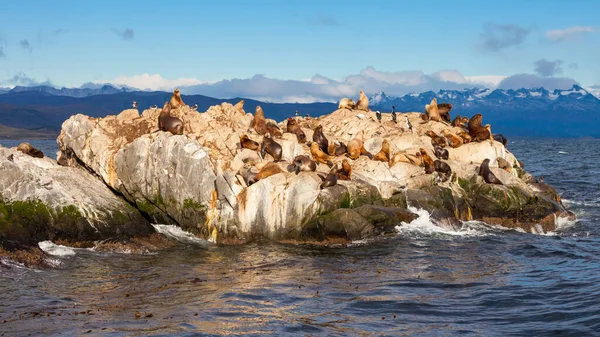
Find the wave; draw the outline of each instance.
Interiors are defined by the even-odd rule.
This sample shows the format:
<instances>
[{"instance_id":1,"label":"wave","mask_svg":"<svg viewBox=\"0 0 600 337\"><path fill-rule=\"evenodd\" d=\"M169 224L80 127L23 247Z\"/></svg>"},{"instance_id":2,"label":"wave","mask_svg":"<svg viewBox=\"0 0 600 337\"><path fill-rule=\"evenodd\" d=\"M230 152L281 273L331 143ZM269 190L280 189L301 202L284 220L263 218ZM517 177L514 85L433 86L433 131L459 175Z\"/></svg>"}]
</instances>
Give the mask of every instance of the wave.
<instances>
[{"instance_id":1,"label":"wave","mask_svg":"<svg viewBox=\"0 0 600 337\"><path fill-rule=\"evenodd\" d=\"M42 251L43 251L50 255L57 256L69 256L74 255L76 254L74 249L72 248L61 245L58 245L50 241L43 241L38 243L38 245Z\"/></svg>"},{"instance_id":2,"label":"wave","mask_svg":"<svg viewBox=\"0 0 600 337\"><path fill-rule=\"evenodd\" d=\"M600 207L600 200L584 201L572 200L564 199L563 197L562 202L568 204L581 206L596 207Z\"/></svg>"},{"instance_id":3,"label":"wave","mask_svg":"<svg viewBox=\"0 0 600 337\"><path fill-rule=\"evenodd\" d=\"M429 212L423 209L419 209L409 206L408 208L411 212L416 213L418 217L409 223L403 222L395 228L398 233L408 235L423 235L430 236L435 235L458 236L483 236L490 235L493 228L483 222L477 221L470 221L462 222L461 227L457 230L455 230L439 226L435 222L431 217Z\"/></svg>"},{"instance_id":4,"label":"wave","mask_svg":"<svg viewBox=\"0 0 600 337\"><path fill-rule=\"evenodd\" d=\"M156 231L168 237L183 243L188 244L193 244L205 246L212 245L209 241L199 238L190 233L183 230L179 227L174 225L170 225L152 224Z\"/></svg>"},{"instance_id":5,"label":"wave","mask_svg":"<svg viewBox=\"0 0 600 337\"><path fill-rule=\"evenodd\" d=\"M558 151L559 154L568 154L568 152L562 151Z\"/></svg>"}]
</instances>

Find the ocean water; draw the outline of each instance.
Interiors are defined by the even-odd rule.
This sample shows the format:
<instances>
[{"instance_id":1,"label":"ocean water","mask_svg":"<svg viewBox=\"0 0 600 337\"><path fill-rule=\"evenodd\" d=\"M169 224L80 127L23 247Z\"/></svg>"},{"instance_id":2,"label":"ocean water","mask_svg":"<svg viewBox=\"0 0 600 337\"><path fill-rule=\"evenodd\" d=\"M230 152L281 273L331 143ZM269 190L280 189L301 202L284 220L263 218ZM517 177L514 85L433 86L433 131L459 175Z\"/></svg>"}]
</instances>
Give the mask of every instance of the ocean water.
<instances>
[{"instance_id":1,"label":"ocean water","mask_svg":"<svg viewBox=\"0 0 600 337\"><path fill-rule=\"evenodd\" d=\"M320 336L596 336L600 334L600 157L600 139L509 139L508 149L524 162L526 170L558 188L566 205L579 216L575 223L562 223L558 232L543 236L522 233L473 222L465 223L459 232L447 232L432 225L425 211L416 221L400 226L397 236L336 248L260 243L229 247L219 247L188 236L172 226L155 226L180 243L175 247L155 254L102 253L86 249L74 249L44 242L40 245L51 254L56 268L44 270L28 269L8 261L0 263L0 336L96 335L101 336L224 336L234 335L277 336L297 335Z\"/></svg>"}]
</instances>

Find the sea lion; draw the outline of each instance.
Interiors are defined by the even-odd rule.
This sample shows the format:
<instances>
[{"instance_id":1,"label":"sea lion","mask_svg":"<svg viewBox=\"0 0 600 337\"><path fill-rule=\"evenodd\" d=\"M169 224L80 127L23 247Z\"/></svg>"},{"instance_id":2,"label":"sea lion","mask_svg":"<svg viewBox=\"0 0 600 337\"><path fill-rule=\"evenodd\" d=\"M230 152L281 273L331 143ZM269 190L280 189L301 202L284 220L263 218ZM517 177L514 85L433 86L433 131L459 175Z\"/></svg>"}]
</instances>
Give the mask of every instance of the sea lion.
<instances>
[{"instance_id":1,"label":"sea lion","mask_svg":"<svg viewBox=\"0 0 600 337\"><path fill-rule=\"evenodd\" d=\"M511 172L512 168L508 162L508 161L501 157L497 157L496 160L498 164L498 167L507 171L507 172Z\"/></svg>"},{"instance_id":2,"label":"sea lion","mask_svg":"<svg viewBox=\"0 0 600 337\"><path fill-rule=\"evenodd\" d=\"M422 163L421 154L418 152L414 155L403 152L398 152L391 157L389 163L390 168L394 166L396 163L403 162L411 164L417 166L422 166Z\"/></svg>"},{"instance_id":3,"label":"sea lion","mask_svg":"<svg viewBox=\"0 0 600 337\"><path fill-rule=\"evenodd\" d=\"M17 146L17 150L32 157L37 158L43 158L44 156L43 152L38 149L34 147L29 143L25 142L23 142Z\"/></svg>"},{"instance_id":4,"label":"sea lion","mask_svg":"<svg viewBox=\"0 0 600 337\"><path fill-rule=\"evenodd\" d=\"M350 141L347 146L347 151L350 158L354 160L357 159L361 155L365 155L372 159L373 157L364 147L364 130L361 130L355 137L355 138Z\"/></svg>"},{"instance_id":5,"label":"sea lion","mask_svg":"<svg viewBox=\"0 0 600 337\"><path fill-rule=\"evenodd\" d=\"M434 154L437 158L441 159L448 160L449 156L449 154L448 150L443 148L436 144L433 145L434 150Z\"/></svg>"},{"instance_id":6,"label":"sea lion","mask_svg":"<svg viewBox=\"0 0 600 337\"><path fill-rule=\"evenodd\" d=\"M255 110L255 114L251 123L251 129L253 126L258 134L263 135L269 133L274 137L281 137L282 135L281 131L278 126L266 121L263 109L258 105Z\"/></svg>"},{"instance_id":7,"label":"sea lion","mask_svg":"<svg viewBox=\"0 0 600 337\"><path fill-rule=\"evenodd\" d=\"M443 182L447 181L450 177L452 173L451 167L446 163L441 161L442 160L435 160L434 163L434 167L435 171L439 173L439 176L442 182Z\"/></svg>"},{"instance_id":8,"label":"sea lion","mask_svg":"<svg viewBox=\"0 0 600 337\"><path fill-rule=\"evenodd\" d=\"M486 158L482 163L479 168L478 175L482 176L485 182L491 184L497 184L502 185L501 181L492 173L489 167L489 165L490 159Z\"/></svg>"},{"instance_id":9,"label":"sea lion","mask_svg":"<svg viewBox=\"0 0 600 337\"><path fill-rule=\"evenodd\" d=\"M437 105L438 109L438 112L442 119L449 123L451 122L449 113L452 108L452 104L448 103L441 103Z\"/></svg>"},{"instance_id":10,"label":"sea lion","mask_svg":"<svg viewBox=\"0 0 600 337\"><path fill-rule=\"evenodd\" d=\"M380 151L374 157L373 155L373 160L377 161L388 162L389 162L390 158L390 145L388 140L384 139L382 143L382 147Z\"/></svg>"},{"instance_id":11,"label":"sea lion","mask_svg":"<svg viewBox=\"0 0 600 337\"><path fill-rule=\"evenodd\" d=\"M261 146L261 154L262 158L264 158L266 153L270 154L274 159L274 161L281 161L282 155L282 149L281 145L274 141L271 136L270 133L266 133L263 138L263 140Z\"/></svg>"},{"instance_id":12,"label":"sea lion","mask_svg":"<svg viewBox=\"0 0 600 337\"><path fill-rule=\"evenodd\" d=\"M335 147L335 151L334 155L337 156L341 156L347 153L347 148L345 144L339 141L335 141L334 143Z\"/></svg>"},{"instance_id":13,"label":"sea lion","mask_svg":"<svg viewBox=\"0 0 600 337\"><path fill-rule=\"evenodd\" d=\"M242 99L234 105L235 110L241 113L245 113L244 109L243 109L245 101L245 100Z\"/></svg>"},{"instance_id":14,"label":"sea lion","mask_svg":"<svg viewBox=\"0 0 600 337\"><path fill-rule=\"evenodd\" d=\"M446 129L445 129L441 131L441 133L446 139L449 145L453 148L457 148L463 145L463 139Z\"/></svg>"},{"instance_id":15,"label":"sea lion","mask_svg":"<svg viewBox=\"0 0 600 337\"><path fill-rule=\"evenodd\" d=\"M163 107L159 115L158 120L158 129L161 131L166 131L170 132L174 135L183 135L183 124L182 120L176 117L172 117L170 114L172 107L170 102L166 102Z\"/></svg>"},{"instance_id":16,"label":"sea lion","mask_svg":"<svg viewBox=\"0 0 600 337\"><path fill-rule=\"evenodd\" d=\"M325 164L331 167L333 164L330 159L329 155L321 150L317 142L312 142L310 145L310 150L313 157L317 162Z\"/></svg>"},{"instance_id":17,"label":"sea lion","mask_svg":"<svg viewBox=\"0 0 600 337\"><path fill-rule=\"evenodd\" d=\"M420 152L422 160L423 167L425 168L425 173L428 174L433 173L435 170L434 163L433 159L429 156L424 148L420 148L419 152Z\"/></svg>"},{"instance_id":18,"label":"sea lion","mask_svg":"<svg viewBox=\"0 0 600 337\"><path fill-rule=\"evenodd\" d=\"M364 94L365 93L361 90L359 94L359 99L356 105L356 110L370 111L369 107L369 102L368 97Z\"/></svg>"},{"instance_id":19,"label":"sea lion","mask_svg":"<svg viewBox=\"0 0 600 337\"><path fill-rule=\"evenodd\" d=\"M486 124L484 127L489 133L490 135L489 140L493 141L494 139L492 135L491 129L491 125L490 124Z\"/></svg>"},{"instance_id":20,"label":"sea lion","mask_svg":"<svg viewBox=\"0 0 600 337\"><path fill-rule=\"evenodd\" d=\"M338 179L341 180L351 180L352 168L348 160L344 159L342 162L342 167L338 170L337 171Z\"/></svg>"},{"instance_id":21,"label":"sea lion","mask_svg":"<svg viewBox=\"0 0 600 337\"><path fill-rule=\"evenodd\" d=\"M298 143L305 143L306 141L306 136L295 118L287 118L287 123L286 128L288 133L291 133L296 135Z\"/></svg>"},{"instance_id":22,"label":"sea lion","mask_svg":"<svg viewBox=\"0 0 600 337\"><path fill-rule=\"evenodd\" d=\"M245 148L256 151L259 149L259 143L255 141L250 139L246 134L242 134L240 137L240 142L241 148Z\"/></svg>"},{"instance_id":23,"label":"sea lion","mask_svg":"<svg viewBox=\"0 0 600 337\"><path fill-rule=\"evenodd\" d=\"M472 137L465 131L462 129L461 129L455 134L458 136L461 138L462 138L464 144L468 143L472 141Z\"/></svg>"},{"instance_id":24,"label":"sea lion","mask_svg":"<svg viewBox=\"0 0 600 337\"><path fill-rule=\"evenodd\" d=\"M329 143L328 139L324 136L323 129L322 125L318 125L314 131L313 136L313 142L316 142L321 150L321 151L326 152L328 151Z\"/></svg>"},{"instance_id":25,"label":"sea lion","mask_svg":"<svg viewBox=\"0 0 600 337\"><path fill-rule=\"evenodd\" d=\"M467 124L469 120L466 116L463 116L457 115L455 119L452 121L451 125L455 127L466 128Z\"/></svg>"},{"instance_id":26,"label":"sea lion","mask_svg":"<svg viewBox=\"0 0 600 337\"><path fill-rule=\"evenodd\" d=\"M424 120L430 120L440 122L442 122L442 119L439 113L439 111L436 98L433 98L430 103L425 106L426 114L426 119Z\"/></svg>"},{"instance_id":27,"label":"sea lion","mask_svg":"<svg viewBox=\"0 0 600 337\"><path fill-rule=\"evenodd\" d=\"M303 155L299 155L294 158L293 164L295 173L297 174L302 171L312 171L312 172L316 171L317 165L316 163L307 156Z\"/></svg>"},{"instance_id":28,"label":"sea lion","mask_svg":"<svg viewBox=\"0 0 600 337\"><path fill-rule=\"evenodd\" d=\"M181 97L181 95L179 89L175 89L171 97L169 102L171 109L177 109L185 105Z\"/></svg>"},{"instance_id":29,"label":"sea lion","mask_svg":"<svg viewBox=\"0 0 600 337\"><path fill-rule=\"evenodd\" d=\"M256 176L257 173L252 172L252 166L253 166L251 162L244 162L243 166L240 168L239 173L242 177L247 186L249 186L253 184L257 181Z\"/></svg>"},{"instance_id":30,"label":"sea lion","mask_svg":"<svg viewBox=\"0 0 600 337\"><path fill-rule=\"evenodd\" d=\"M486 140L490 138L490 132L485 128L481 124L482 118L482 114L476 114L469 119L468 126L468 130L469 134L473 139L475 141L481 141Z\"/></svg>"},{"instance_id":31,"label":"sea lion","mask_svg":"<svg viewBox=\"0 0 600 337\"><path fill-rule=\"evenodd\" d=\"M352 99L348 98L342 98L339 103L338 108L339 109L349 109L351 110L355 108L356 107L356 103Z\"/></svg>"},{"instance_id":32,"label":"sea lion","mask_svg":"<svg viewBox=\"0 0 600 337\"><path fill-rule=\"evenodd\" d=\"M502 143L505 147L507 143L507 139L501 134L495 134L494 136L493 134L493 139L501 143Z\"/></svg>"},{"instance_id":33,"label":"sea lion","mask_svg":"<svg viewBox=\"0 0 600 337\"><path fill-rule=\"evenodd\" d=\"M268 162L270 163L265 164L255 176L257 182L258 181L268 177L275 174L282 173L284 172L277 163L272 162Z\"/></svg>"},{"instance_id":34,"label":"sea lion","mask_svg":"<svg viewBox=\"0 0 600 337\"><path fill-rule=\"evenodd\" d=\"M434 131L430 130L429 130L424 134L431 138L431 144L433 145L437 145L443 148L447 146L448 144L446 137L438 136Z\"/></svg>"},{"instance_id":35,"label":"sea lion","mask_svg":"<svg viewBox=\"0 0 600 337\"><path fill-rule=\"evenodd\" d=\"M338 177L336 171L337 173L337 164L335 164L331 169L325 178L320 186L320 189L324 189L323 188L335 186L337 183Z\"/></svg>"}]
</instances>

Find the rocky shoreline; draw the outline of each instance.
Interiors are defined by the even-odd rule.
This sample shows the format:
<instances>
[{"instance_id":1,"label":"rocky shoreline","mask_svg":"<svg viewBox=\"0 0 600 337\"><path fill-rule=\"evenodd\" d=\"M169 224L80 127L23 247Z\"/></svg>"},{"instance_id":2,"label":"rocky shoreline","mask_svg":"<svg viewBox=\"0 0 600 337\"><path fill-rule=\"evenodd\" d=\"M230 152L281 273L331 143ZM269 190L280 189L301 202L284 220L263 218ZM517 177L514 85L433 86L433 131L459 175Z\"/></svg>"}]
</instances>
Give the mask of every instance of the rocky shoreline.
<instances>
[{"instance_id":1,"label":"rocky shoreline","mask_svg":"<svg viewBox=\"0 0 600 337\"><path fill-rule=\"evenodd\" d=\"M241 147L239 138L244 134L260 144L264 139L260 128L250 126L255 124L255 115L244 112L242 103L235 106L225 102L200 113L183 104L169 111L183 122L183 136L156 130L161 109L126 110L115 116L92 118L78 113L64 122L58 141L59 147L58 162L48 158L35 158L14 149L0 148L0 239L5 252L28 248L44 240L78 243L104 240L119 242L156 235L151 223L176 225L199 237L218 244L237 244L257 240L270 240L282 242L341 243L393 233L397 224L410 222L417 217L408 207L427 210L438 226L457 230L463 221L478 220L536 234L555 231L558 217L574 217L562 204L556 190L528 174L502 142L490 139L462 143L457 147L447 146L448 160L439 160L452 170L446 177L438 170L427 173L427 164L407 161L389 162L373 160L366 154L352 160L345 155L327 157L331 165L351 164L350 180L337 179L333 186L322 188L323 178L333 171L327 164L317 163L316 170L293 172L294 160L299 156L315 157L309 145L318 125L331 144L336 141L347 144L364 132L364 151L377 155L386 139L391 155L398 154L398 158L437 158L431 135L460 134L464 129L442 121L424 120L422 113L399 113L395 122L391 115L343 108L318 118L294 117L307 142L300 142L297 133L287 133L287 121L265 120L273 132L282 131L272 139L281 146L280 169L248 186L247 174L256 174L273 160L272 155ZM499 180L499 184L487 183L478 173L484 159L490 159L489 171ZM497 157L509 165L499 169Z\"/></svg>"}]
</instances>

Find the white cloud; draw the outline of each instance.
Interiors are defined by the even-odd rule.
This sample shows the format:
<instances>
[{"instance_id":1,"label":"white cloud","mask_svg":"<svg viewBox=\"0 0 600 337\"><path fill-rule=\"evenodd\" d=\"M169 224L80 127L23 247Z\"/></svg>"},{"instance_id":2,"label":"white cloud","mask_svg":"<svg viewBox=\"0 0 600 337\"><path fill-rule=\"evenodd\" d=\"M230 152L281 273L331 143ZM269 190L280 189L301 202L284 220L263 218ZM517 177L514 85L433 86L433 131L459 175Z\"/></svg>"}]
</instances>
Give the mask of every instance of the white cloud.
<instances>
[{"instance_id":1,"label":"white cloud","mask_svg":"<svg viewBox=\"0 0 600 337\"><path fill-rule=\"evenodd\" d=\"M546 33L546 38L555 42L571 39L578 35L582 33L591 32L597 31L591 27L580 26L576 26L560 30L551 30Z\"/></svg>"},{"instance_id":2,"label":"white cloud","mask_svg":"<svg viewBox=\"0 0 600 337\"><path fill-rule=\"evenodd\" d=\"M508 77L498 84L498 88L503 89L535 88L543 87L548 90L561 89L569 89L575 84L579 84L578 82L570 78L546 77L542 77L532 74L517 74L512 76Z\"/></svg>"},{"instance_id":3,"label":"white cloud","mask_svg":"<svg viewBox=\"0 0 600 337\"><path fill-rule=\"evenodd\" d=\"M504 80L508 76L498 75L479 75L477 76L466 76L466 78L474 83L480 83L487 87L488 87L492 88L498 86L499 83Z\"/></svg>"},{"instance_id":4,"label":"white cloud","mask_svg":"<svg viewBox=\"0 0 600 337\"><path fill-rule=\"evenodd\" d=\"M151 75L146 73L145 74L129 76L120 76L112 80L99 80L92 82L101 84L108 83L114 84L120 86L127 86L141 89L142 90L165 91L172 91L174 88L179 87L191 86L206 83L194 78L182 78L171 80L163 78L160 74L155 74Z\"/></svg>"}]
</instances>

